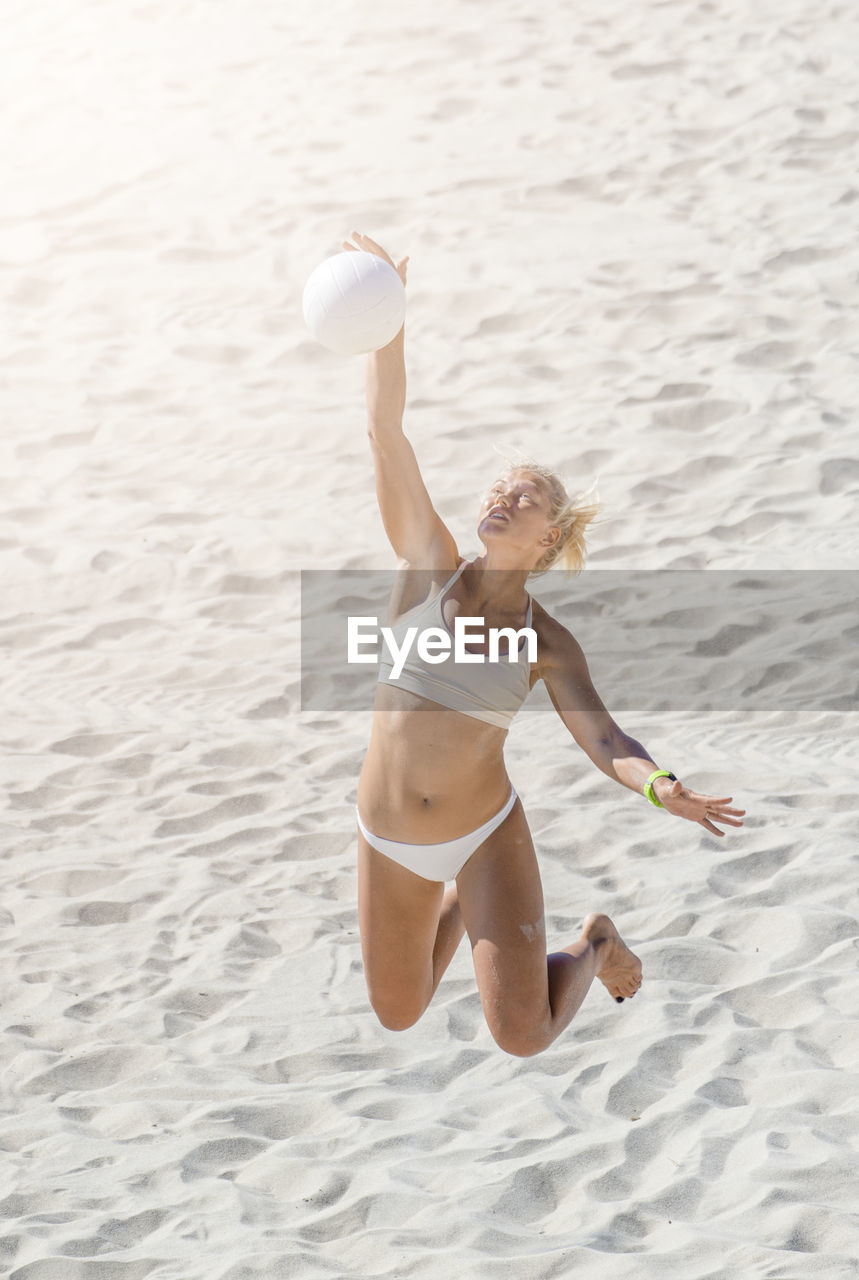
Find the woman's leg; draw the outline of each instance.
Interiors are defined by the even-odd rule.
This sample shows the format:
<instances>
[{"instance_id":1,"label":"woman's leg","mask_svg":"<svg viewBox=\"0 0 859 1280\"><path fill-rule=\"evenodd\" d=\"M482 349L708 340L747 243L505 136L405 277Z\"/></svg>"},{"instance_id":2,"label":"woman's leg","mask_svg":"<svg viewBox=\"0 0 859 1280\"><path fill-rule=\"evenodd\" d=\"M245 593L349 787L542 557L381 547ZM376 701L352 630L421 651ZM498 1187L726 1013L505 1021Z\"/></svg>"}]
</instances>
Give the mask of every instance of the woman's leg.
<instances>
[{"instance_id":1,"label":"woman's leg","mask_svg":"<svg viewBox=\"0 0 859 1280\"><path fill-rule=\"evenodd\" d=\"M567 1026L581 1004L595 976L600 978L614 998L633 996L641 983L641 964L622 941L606 915L588 915L580 938L559 952L547 957L542 888L535 854L521 802L517 800L509 815L467 862L457 878L460 910L471 941L475 971L486 1021L497 1043L509 1053L526 1057L545 1049Z\"/></svg>"},{"instance_id":2,"label":"woman's leg","mask_svg":"<svg viewBox=\"0 0 859 1280\"><path fill-rule=\"evenodd\" d=\"M382 1024L392 1030L403 1030L417 1021L428 1005L465 932L455 886L423 879L372 848L359 830L358 837L358 911L365 976L370 1001Z\"/></svg>"}]
</instances>

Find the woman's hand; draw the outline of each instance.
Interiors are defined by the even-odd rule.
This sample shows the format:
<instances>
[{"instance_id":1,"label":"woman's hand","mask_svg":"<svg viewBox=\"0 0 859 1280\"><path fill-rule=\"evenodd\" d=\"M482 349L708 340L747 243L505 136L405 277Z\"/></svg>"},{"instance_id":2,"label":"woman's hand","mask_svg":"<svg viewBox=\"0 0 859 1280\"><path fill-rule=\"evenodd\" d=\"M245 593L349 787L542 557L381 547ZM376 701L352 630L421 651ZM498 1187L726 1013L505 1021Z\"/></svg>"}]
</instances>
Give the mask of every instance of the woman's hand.
<instances>
[{"instance_id":1,"label":"woman's hand","mask_svg":"<svg viewBox=\"0 0 859 1280\"><path fill-rule=\"evenodd\" d=\"M664 808L673 814L698 823L711 833L721 837L725 833L712 824L716 822L741 828L745 810L728 807L733 797L720 798L700 794L687 790L679 780L660 779L661 785L656 794Z\"/></svg>"},{"instance_id":2,"label":"woman's hand","mask_svg":"<svg viewBox=\"0 0 859 1280\"><path fill-rule=\"evenodd\" d=\"M404 286L406 285L406 280L408 256L404 257L396 265L385 250L377 243L367 236L354 231L350 233L350 239L342 242L344 249L348 250L370 252L381 258L396 270Z\"/></svg>"}]
</instances>

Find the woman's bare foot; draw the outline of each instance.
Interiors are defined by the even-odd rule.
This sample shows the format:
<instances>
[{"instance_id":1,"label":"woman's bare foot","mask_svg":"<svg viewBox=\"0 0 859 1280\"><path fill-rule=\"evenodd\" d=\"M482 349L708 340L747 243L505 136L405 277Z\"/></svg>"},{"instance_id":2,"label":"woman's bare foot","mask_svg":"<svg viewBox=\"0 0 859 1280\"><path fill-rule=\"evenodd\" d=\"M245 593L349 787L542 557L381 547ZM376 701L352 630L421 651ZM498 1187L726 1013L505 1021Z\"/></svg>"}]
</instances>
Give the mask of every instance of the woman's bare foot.
<instances>
[{"instance_id":1,"label":"woman's bare foot","mask_svg":"<svg viewBox=\"0 0 859 1280\"><path fill-rule=\"evenodd\" d=\"M640 960L624 943L610 918L602 913L590 913L584 921L582 936L587 939L597 953L598 965L597 975L618 1003L628 997L634 996L642 982L642 966Z\"/></svg>"}]
</instances>

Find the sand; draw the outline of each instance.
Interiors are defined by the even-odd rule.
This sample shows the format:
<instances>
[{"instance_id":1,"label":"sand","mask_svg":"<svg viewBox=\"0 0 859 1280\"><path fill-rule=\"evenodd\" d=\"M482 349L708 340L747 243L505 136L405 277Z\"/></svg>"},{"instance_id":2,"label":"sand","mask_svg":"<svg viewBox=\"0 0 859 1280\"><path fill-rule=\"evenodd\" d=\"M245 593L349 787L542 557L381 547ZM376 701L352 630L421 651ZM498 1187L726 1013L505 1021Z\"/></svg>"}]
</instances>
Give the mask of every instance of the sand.
<instances>
[{"instance_id":1,"label":"sand","mask_svg":"<svg viewBox=\"0 0 859 1280\"><path fill-rule=\"evenodd\" d=\"M3 811L0 1270L14 1280L254 1280L265 1277L530 1278L839 1280L857 1275L856 680L857 454L857 14L846 4L584 0L531 13L507 0L436 4L234 0L116 5L49 0L6 15L0 62L4 91L0 282L5 331L0 375ZM589 909L610 911L645 962L644 989L621 1007L596 985L570 1029L536 1059L511 1059L488 1036L464 946L421 1023L402 1035L381 1029L366 1003L356 925L353 804L369 717L333 706L301 710L299 571L383 568L393 563L372 496L360 360L338 360L312 343L299 314L303 280L354 226L409 257L408 426L430 491L464 551L474 552L475 497L498 470L497 449L521 448L600 488L605 513L587 570L804 571L813 610L820 570L843 572L842 608L824 640L799 629L777 646L725 655L773 681L774 697L699 708L672 698L670 651L648 677L667 697L635 706L635 672L606 672L598 687L626 728L695 788L733 794L749 816L721 841L654 809L597 772L549 710L524 711L509 736L508 766L529 815L542 867L551 944L569 942ZM599 657L599 616L580 638Z\"/></svg>"}]
</instances>

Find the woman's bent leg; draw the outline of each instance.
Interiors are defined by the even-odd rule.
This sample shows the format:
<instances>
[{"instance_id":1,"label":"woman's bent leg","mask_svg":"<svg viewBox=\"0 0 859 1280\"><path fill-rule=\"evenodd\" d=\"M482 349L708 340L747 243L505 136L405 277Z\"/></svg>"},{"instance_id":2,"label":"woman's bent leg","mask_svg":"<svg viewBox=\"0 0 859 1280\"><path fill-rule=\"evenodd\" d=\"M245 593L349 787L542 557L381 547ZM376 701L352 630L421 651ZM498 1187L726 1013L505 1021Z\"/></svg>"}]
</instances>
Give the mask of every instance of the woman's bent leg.
<instances>
[{"instance_id":1,"label":"woman's bent leg","mask_svg":"<svg viewBox=\"0 0 859 1280\"><path fill-rule=\"evenodd\" d=\"M465 931L455 887L423 879L373 849L359 831L358 838L358 894L359 922L366 983L371 1003L384 1027L400 1031L414 1024L426 1008Z\"/></svg>"},{"instance_id":2,"label":"woman's bent leg","mask_svg":"<svg viewBox=\"0 0 859 1280\"><path fill-rule=\"evenodd\" d=\"M457 879L461 912L472 943L475 971L486 1021L497 1043L509 1053L525 1057L545 1049L571 1021L597 975L615 996L632 996L640 984L640 964L623 942L609 919L601 915L588 916L581 936L566 949L547 957L542 888L536 858L521 802L517 800L510 814L466 863Z\"/></svg>"}]
</instances>

